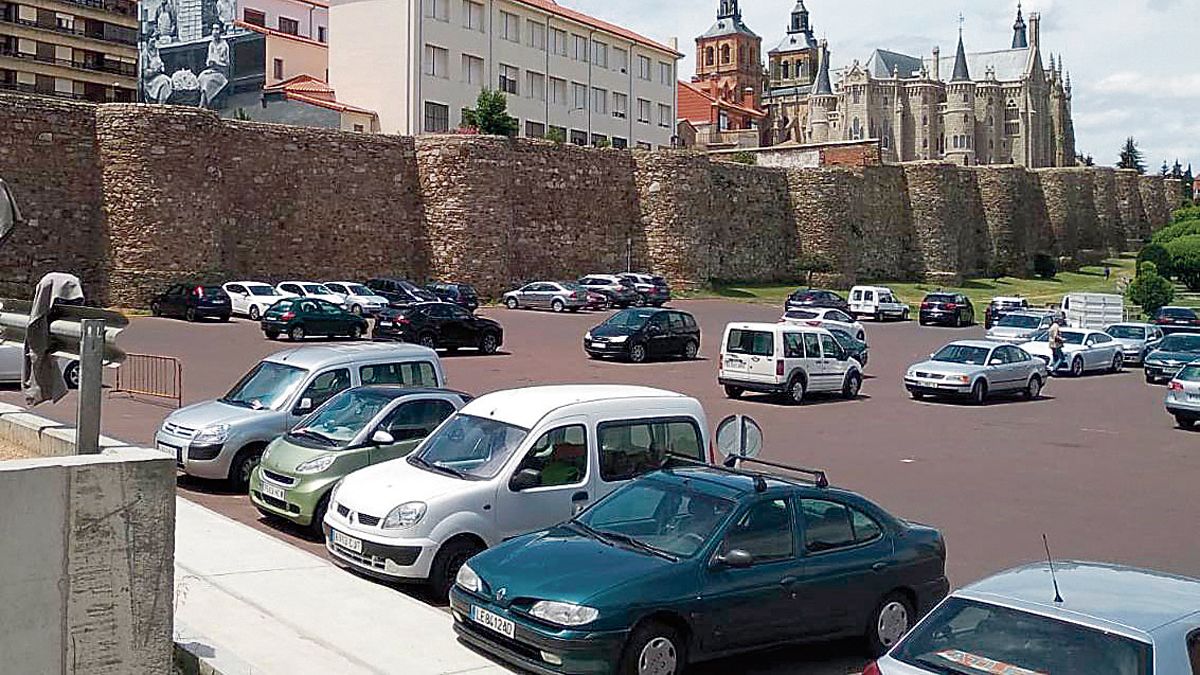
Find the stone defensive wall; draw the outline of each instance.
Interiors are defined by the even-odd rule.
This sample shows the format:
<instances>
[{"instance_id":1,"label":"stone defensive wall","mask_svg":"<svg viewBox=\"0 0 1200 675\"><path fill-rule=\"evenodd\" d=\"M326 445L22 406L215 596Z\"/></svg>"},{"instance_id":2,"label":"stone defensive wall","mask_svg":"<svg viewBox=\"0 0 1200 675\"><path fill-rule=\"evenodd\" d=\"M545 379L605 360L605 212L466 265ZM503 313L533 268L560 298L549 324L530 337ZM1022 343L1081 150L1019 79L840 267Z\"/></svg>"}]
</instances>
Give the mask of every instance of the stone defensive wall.
<instances>
[{"instance_id":1,"label":"stone defensive wall","mask_svg":"<svg viewBox=\"0 0 1200 675\"><path fill-rule=\"evenodd\" d=\"M1086 263L1136 242L1165 224L1182 191L1176 181L1105 168L1026 169L1010 166L965 168L938 162L847 168L752 167L685 151L649 152L583 148L540 141L476 136L399 137L224 120L205 110L126 104L91 105L2 92L0 99L0 176L11 184L27 221L0 250L0 294L27 294L31 283L50 270L77 272L97 301L128 307L146 306L149 296L174 280L360 279L380 275L468 282L492 296L520 282L632 267L664 275L680 288L720 281L787 282L812 268L817 283L841 286L869 280L926 280L951 283L969 275L1029 274L1036 254L1054 255L1068 265Z\"/></svg>"}]
</instances>

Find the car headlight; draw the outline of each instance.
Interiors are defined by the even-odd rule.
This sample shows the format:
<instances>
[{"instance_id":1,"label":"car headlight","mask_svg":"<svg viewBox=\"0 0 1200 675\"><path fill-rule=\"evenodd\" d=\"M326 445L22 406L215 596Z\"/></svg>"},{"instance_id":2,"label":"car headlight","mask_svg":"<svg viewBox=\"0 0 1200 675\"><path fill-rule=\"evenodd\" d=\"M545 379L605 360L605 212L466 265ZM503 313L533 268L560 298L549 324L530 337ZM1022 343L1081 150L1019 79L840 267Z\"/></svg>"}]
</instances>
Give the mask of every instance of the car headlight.
<instances>
[{"instance_id":1,"label":"car headlight","mask_svg":"<svg viewBox=\"0 0 1200 675\"><path fill-rule=\"evenodd\" d=\"M617 337L612 337L608 340L613 343L623 343L628 340L628 336L615 336Z\"/></svg>"},{"instance_id":2,"label":"car headlight","mask_svg":"<svg viewBox=\"0 0 1200 675\"><path fill-rule=\"evenodd\" d=\"M530 614L535 617L547 622L563 626L580 626L593 622L598 616L598 610L585 606L554 601L539 601L532 606Z\"/></svg>"},{"instance_id":3,"label":"car headlight","mask_svg":"<svg viewBox=\"0 0 1200 675\"><path fill-rule=\"evenodd\" d=\"M401 529L411 527L415 525L422 519L426 512L427 508L426 504L422 502L408 502L393 509L386 517L381 526L384 529Z\"/></svg>"},{"instance_id":4,"label":"car headlight","mask_svg":"<svg viewBox=\"0 0 1200 675\"><path fill-rule=\"evenodd\" d=\"M584 339L586 340L590 340L592 339L592 335L589 331L585 333Z\"/></svg>"},{"instance_id":5,"label":"car headlight","mask_svg":"<svg viewBox=\"0 0 1200 675\"><path fill-rule=\"evenodd\" d=\"M230 426L226 424L219 424L203 428L193 436L192 443L196 445L215 445L222 444L228 440Z\"/></svg>"},{"instance_id":6,"label":"car headlight","mask_svg":"<svg viewBox=\"0 0 1200 675\"><path fill-rule=\"evenodd\" d=\"M301 463L295 469L296 472L302 474L314 474L323 472L336 461L336 456L332 455L327 455Z\"/></svg>"},{"instance_id":7,"label":"car headlight","mask_svg":"<svg viewBox=\"0 0 1200 675\"><path fill-rule=\"evenodd\" d=\"M462 588L473 593L477 593L481 591L482 587L482 582L480 578L468 564L464 564L459 570L456 577L455 583Z\"/></svg>"},{"instance_id":8,"label":"car headlight","mask_svg":"<svg viewBox=\"0 0 1200 675\"><path fill-rule=\"evenodd\" d=\"M964 375L957 376L953 376L951 379L960 383L965 384L970 383L970 376Z\"/></svg>"}]
</instances>

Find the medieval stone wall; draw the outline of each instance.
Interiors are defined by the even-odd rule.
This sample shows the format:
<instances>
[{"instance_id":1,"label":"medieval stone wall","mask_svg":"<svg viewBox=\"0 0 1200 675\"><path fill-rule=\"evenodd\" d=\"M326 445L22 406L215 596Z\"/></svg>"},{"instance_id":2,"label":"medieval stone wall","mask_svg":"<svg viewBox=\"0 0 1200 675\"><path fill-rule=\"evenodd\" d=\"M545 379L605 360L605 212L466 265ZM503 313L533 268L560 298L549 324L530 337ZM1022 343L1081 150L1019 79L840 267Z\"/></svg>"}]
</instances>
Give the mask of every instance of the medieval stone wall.
<instances>
[{"instance_id":1,"label":"medieval stone wall","mask_svg":"<svg viewBox=\"0 0 1200 675\"><path fill-rule=\"evenodd\" d=\"M1035 178L1030 172L1018 167L978 167L972 169L979 192L991 250L987 253L994 272L1017 276L1025 276L1032 272L1032 255L1049 247L1048 230L1045 220L1044 199Z\"/></svg>"},{"instance_id":2,"label":"medieval stone wall","mask_svg":"<svg viewBox=\"0 0 1200 675\"><path fill-rule=\"evenodd\" d=\"M713 226L707 234L709 245L709 278L765 282L791 280L797 278L797 231L789 198L787 172L780 169L762 169L730 162L712 162L710 166L711 202L709 220Z\"/></svg>"},{"instance_id":3,"label":"medieval stone wall","mask_svg":"<svg viewBox=\"0 0 1200 675\"><path fill-rule=\"evenodd\" d=\"M1097 227L1100 231L1103 242L1103 247L1110 250L1122 250L1125 246L1125 238L1118 196L1118 190L1116 180L1116 171L1108 167L1094 167L1092 171L1094 199L1096 210Z\"/></svg>"},{"instance_id":4,"label":"medieval stone wall","mask_svg":"<svg viewBox=\"0 0 1200 675\"><path fill-rule=\"evenodd\" d=\"M859 280L906 281L919 279L924 269L923 252L917 244L912 210L904 169L898 166L876 166L864 168L858 188L861 213L861 237L853 243L858 250L856 275Z\"/></svg>"},{"instance_id":5,"label":"medieval stone wall","mask_svg":"<svg viewBox=\"0 0 1200 675\"><path fill-rule=\"evenodd\" d=\"M1141 240L1149 236L1150 228L1146 218L1146 211L1143 205L1140 178L1136 171L1123 169L1116 172L1117 201L1122 229L1126 241Z\"/></svg>"},{"instance_id":6,"label":"medieval stone wall","mask_svg":"<svg viewBox=\"0 0 1200 675\"><path fill-rule=\"evenodd\" d=\"M936 162L920 162L903 165L912 206L914 227L918 247L922 252L924 267L920 275L928 280L945 283L955 283L964 277L987 273L994 248L978 183L973 171L960 169L951 164Z\"/></svg>"},{"instance_id":7,"label":"medieval stone wall","mask_svg":"<svg viewBox=\"0 0 1200 675\"><path fill-rule=\"evenodd\" d=\"M861 193L861 177L846 169L793 169L787 171L788 185L793 218L797 234L798 253L805 266L813 267L815 272L812 277L814 283L836 287L847 287L856 282L864 232Z\"/></svg>"},{"instance_id":8,"label":"medieval stone wall","mask_svg":"<svg viewBox=\"0 0 1200 675\"><path fill-rule=\"evenodd\" d=\"M1144 215L1144 221L1151 232L1159 229L1169 221L1173 208L1168 204L1163 177L1158 175L1139 176L1139 187Z\"/></svg>"}]
</instances>

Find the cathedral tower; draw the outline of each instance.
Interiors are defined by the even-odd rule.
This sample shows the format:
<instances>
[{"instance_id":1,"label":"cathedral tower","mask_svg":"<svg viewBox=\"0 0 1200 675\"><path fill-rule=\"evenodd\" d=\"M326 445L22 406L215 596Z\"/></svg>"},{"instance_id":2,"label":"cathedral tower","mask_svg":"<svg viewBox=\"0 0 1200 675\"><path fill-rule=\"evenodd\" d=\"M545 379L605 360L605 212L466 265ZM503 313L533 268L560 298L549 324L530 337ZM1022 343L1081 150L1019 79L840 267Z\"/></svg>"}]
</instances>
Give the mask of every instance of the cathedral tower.
<instances>
[{"instance_id":1,"label":"cathedral tower","mask_svg":"<svg viewBox=\"0 0 1200 675\"><path fill-rule=\"evenodd\" d=\"M761 38L748 28L743 21L738 0L720 0L716 23L704 34L697 38L696 73L692 82L711 96L757 110L761 107L761 98L764 82L761 60Z\"/></svg>"},{"instance_id":2,"label":"cathedral tower","mask_svg":"<svg viewBox=\"0 0 1200 675\"><path fill-rule=\"evenodd\" d=\"M961 32L959 38L952 77L946 89L946 108L943 118L943 126L945 133L945 156L948 161L963 165L972 165L976 163L975 146L976 115L975 110L976 83L972 81Z\"/></svg>"}]
</instances>

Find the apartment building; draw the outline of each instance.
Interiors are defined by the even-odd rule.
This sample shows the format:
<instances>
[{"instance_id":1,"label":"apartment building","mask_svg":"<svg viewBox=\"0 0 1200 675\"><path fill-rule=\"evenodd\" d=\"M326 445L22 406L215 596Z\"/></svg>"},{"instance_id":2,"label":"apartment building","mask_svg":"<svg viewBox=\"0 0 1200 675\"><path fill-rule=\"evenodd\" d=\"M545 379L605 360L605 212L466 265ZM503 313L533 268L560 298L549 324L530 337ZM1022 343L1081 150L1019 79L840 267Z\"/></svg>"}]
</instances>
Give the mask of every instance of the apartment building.
<instances>
[{"instance_id":1,"label":"apartment building","mask_svg":"<svg viewBox=\"0 0 1200 675\"><path fill-rule=\"evenodd\" d=\"M247 24L272 30L288 35L307 39L308 41L323 44L328 43L328 4L320 0L239 0L238 7L241 14L239 18ZM309 73L317 76L321 73Z\"/></svg>"},{"instance_id":2,"label":"apartment building","mask_svg":"<svg viewBox=\"0 0 1200 675\"><path fill-rule=\"evenodd\" d=\"M460 127L464 110L471 109L484 86L507 93L509 113L519 121L519 135L536 138L554 136L579 145L607 145L648 149L672 145L676 120L676 85L678 50L548 0L331 0L330 83L340 96L377 112L382 132L404 134L447 133Z\"/></svg>"},{"instance_id":3,"label":"apartment building","mask_svg":"<svg viewBox=\"0 0 1200 675\"><path fill-rule=\"evenodd\" d=\"M137 100L138 31L137 2L130 0L0 0L0 88L99 102Z\"/></svg>"}]
</instances>

